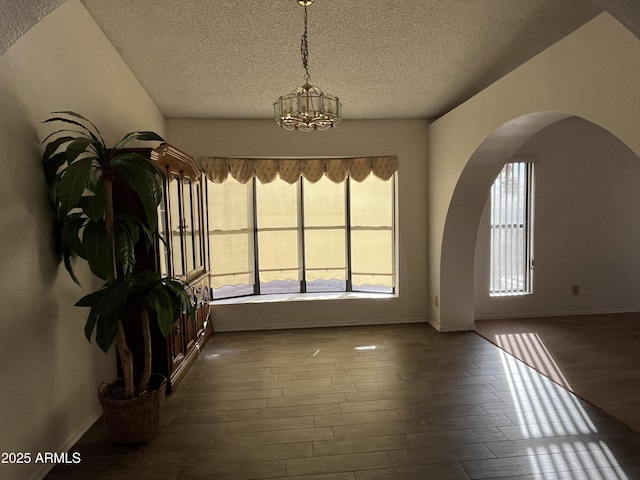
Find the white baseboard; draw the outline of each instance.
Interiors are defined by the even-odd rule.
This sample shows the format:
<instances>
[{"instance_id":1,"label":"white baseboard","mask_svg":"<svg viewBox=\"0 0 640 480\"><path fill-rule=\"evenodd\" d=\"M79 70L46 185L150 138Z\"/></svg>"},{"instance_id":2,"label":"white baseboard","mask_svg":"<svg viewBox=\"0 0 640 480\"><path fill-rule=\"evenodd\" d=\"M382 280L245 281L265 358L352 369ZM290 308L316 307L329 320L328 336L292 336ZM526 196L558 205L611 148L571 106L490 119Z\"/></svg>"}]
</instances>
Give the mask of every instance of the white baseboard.
<instances>
[{"instance_id":1,"label":"white baseboard","mask_svg":"<svg viewBox=\"0 0 640 480\"><path fill-rule=\"evenodd\" d=\"M427 323L431 326L437 331L440 332L441 330L441 328L440 323L431 318L427 318Z\"/></svg>"},{"instance_id":2,"label":"white baseboard","mask_svg":"<svg viewBox=\"0 0 640 480\"><path fill-rule=\"evenodd\" d=\"M561 317L583 315L602 315L622 313L634 313L640 311L636 308L631 308L627 309L605 310L593 310L554 312L515 313L507 314L481 315L475 316L475 320L488 320L497 319L520 318L555 317Z\"/></svg>"},{"instance_id":3,"label":"white baseboard","mask_svg":"<svg viewBox=\"0 0 640 480\"><path fill-rule=\"evenodd\" d=\"M99 409L94 414L90 416L80 428L55 451L60 453L63 452L69 452L74 445L80 440L102 415L101 409ZM41 467L30 477L30 480L43 480L47 475L55 466L55 464L43 463Z\"/></svg>"}]
</instances>

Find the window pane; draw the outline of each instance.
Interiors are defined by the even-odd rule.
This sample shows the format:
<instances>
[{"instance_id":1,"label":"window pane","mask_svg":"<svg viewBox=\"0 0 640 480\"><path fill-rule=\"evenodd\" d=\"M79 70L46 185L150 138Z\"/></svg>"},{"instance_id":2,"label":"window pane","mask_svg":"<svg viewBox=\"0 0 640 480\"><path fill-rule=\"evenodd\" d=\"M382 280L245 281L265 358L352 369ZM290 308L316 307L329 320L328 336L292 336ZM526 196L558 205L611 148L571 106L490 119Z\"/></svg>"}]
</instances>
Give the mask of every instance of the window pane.
<instances>
[{"instance_id":1,"label":"window pane","mask_svg":"<svg viewBox=\"0 0 640 480\"><path fill-rule=\"evenodd\" d=\"M347 291L346 281L334 280L316 280L312 281L308 281L306 285L307 292L311 293L322 292L343 292Z\"/></svg>"},{"instance_id":2,"label":"window pane","mask_svg":"<svg viewBox=\"0 0 640 480\"><path fill-rule=\"evenodd\" d=\"M337 229L305 230L306 281L323 280L346 280L346 244L345 228Z\"/></svg>"},{"instance_id":3,"label":"window pane","mask_svg":"<svg viewBox=\"0 0 640 480\"><path fill-rule=\"evenodd\" d=\"M394 287L393 282L393 235L391 230L377 230L360 229L351 231L352 251L352 282L354 289L358 286L382 286L390 288Z\"/></svg>"},{"instance_id":4,"label":"window pane","mask_svg":"<svg viewBox=\"0 0 640 480\"><path fill-rule=\"evenodd\" d=\"M497 294L514 294L526 292L526 263L524 255L525 234L524 227L512 226L493 227L492 247L494 254L493 260L495 261L491 287L493 292Z\"/></svg>"},{"instance_id":5,"label":"window pane","mask_svg":"<svg viewBox=\"0 0 640 480\"><path fill-rule=\"evenodd\" d=\"M241 184L231 177L221 184L217 184L209 183L208 193L209 225L211 230L240 230L247 229L251 222L251 184Z\"/></svg>"},{"instance_id":6,"label":"window pane","mask_svg":"<svg viewBox=\"0 0 640 480\"><path fill-rule=\"evenodd\" d=\"M361 182L350 181L351 201L351 226L382 226L393 227L393 192L394 178L384 182L371 174L365 181Z\"/></svg>"},{"instance_id":7,"label":"window pane","mask_svg":"<svg viewBox=\"0 0 640 480\"><path fill-rule=\"evenodd\" d=\"M266 184L256 183L258 223L258 229L260 230L284 227L291 228L298 228L298 195L299 183L291 185L285 182L279 180Z\"/></svg>"},{"instance_id":8,"label":"window pane","mask_svg":"<svg viewBox=\"0 0 640 480\"><path fill-rule=\"evenodd\" d=\"M212 270L212 287L214 291L214 297L223 296L234 296L229 293L242 294L253 293L254 279L254 255L252 222L252 199L250 185L243 185L233 179L229 179L222 184L209 184L208 195L209 240ZM228 288L223 291L216 291L224 287ZM232 291L228 287L237 287ZM238 288L243 286L247 288Z\"/></svg>"},{"instance_id":9,"label":"window pane","mask_svg":"<svg viewBox=\"0 0 640 480\"><path fill-rule=\"evenodd\" d=\"M260 282L290 280L301 281L301 271L299 259L299 252L297 247L298 237L298 232L295 228L286 230L270 231L259 231L258 236L260 272L259 276Z\"/></svg>"},{"instance_id":10,"label":"window pane","mask_svg":"<svg viewBox=\"0 0 640 480\"><path fill-rule=\"evenodd\" d=\"M345 183L336 184L323 175L321 180L315 183L304 181L303 187L304 197L304 210L305 226L318 226L345 227Z\"/></svg>"},{"instance_id":11,"label":"window pane","mask_svg":"<svg viewBox=\"0 0 640 480\"><path fill-rule=\"evenodd\" d=\"M384 287L388 291L392 291L395 286L394 271L394 219L394 178L384 181L370 175L364 182L350 182L351 200L351 257L352 285L354 290L369 290L376 286Z\"/></svg>"},{"instance_id":12,"label":"window pane","mask_svg":"<svg viewBox=\"0 0 640 480\"><path fill-rule=\"evenodd\" d=\"M235 233L231 232L216 232L209 237L213 240L212 256L211 260L215 268L211 279L213 288L217 288L228 285L233 286L241 284L253 285L254 270L253 263L248 261L253 258L251 240L251 238L244 232Z\"/></svg>"},{"instance_id":13,"label":"window pane","mask_svg":"<svg viewBox=\"0 0 640 480\"><path fill-rule=\"evenodd\" d=\"M531 249L532 199L533 164L519 162L506 164L494 182L491 191L491 256L490 295L517 295L531 293L531 282L532 274L530 266Z\"/></svg>"},{"instance_id":14,"label":"window pane","mask_svg":"<svg viewBox=\"0 0 640 480\"><path fill-rule=\"evenodd\" d=\"M308 283L320 280L341 280L333 284L325 282L322 287L326 289L333 285L341 290L347 276L346 263L346 211L345 183L337 184L324 177L319 181L313 184L304 180L303 187L304 203L305 251L305 261L306 273L305 278ZM320 288L320 284L316 284L316 288Z\"/></svg>"},{"instance_id":15,"label":"window pane","mask_svg":"<svg viewBox=\"0 0 640 480\"><path fill-rule=\"evenodd\" d=\"M265 282L261 282L260 287L261 294L269 294L292 293L300 293L300 282L291 280L282 280L284 281L274 280L276 281Z\"/></svg>"},{"instance_id":16,"label":"window pane","mask_svg":"<svg viewBox=\"0 0 640 480\"><path fill-rule=\"evenodd\" d=\"M299 184L290 185L283 181L275 181L267 184L256 183L256 210L258 241L259 280L261 284L261 292L265 293L262 283L277 281L292 281L299 282L302 278L302 272L300 256L299 206ZM285 290L290 291L290 285Z\"/></svg>"}]
</instances>

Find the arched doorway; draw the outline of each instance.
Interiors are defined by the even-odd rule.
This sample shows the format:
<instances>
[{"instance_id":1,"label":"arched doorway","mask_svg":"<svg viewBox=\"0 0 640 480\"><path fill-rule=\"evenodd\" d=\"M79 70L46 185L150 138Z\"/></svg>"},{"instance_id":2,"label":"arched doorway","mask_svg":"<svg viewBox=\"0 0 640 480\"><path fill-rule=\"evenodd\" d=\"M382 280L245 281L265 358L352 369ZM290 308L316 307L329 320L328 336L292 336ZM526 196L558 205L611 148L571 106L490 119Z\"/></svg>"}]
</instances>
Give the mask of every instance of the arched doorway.
<instances>
[{"instance_id":1,"label":"arched doorway","mask_svg":"<svg viewBox=\"0 0 640 480\"><path fill-rule=\"evenodd\" d=\"M534 136L519 149L512 161L525 161L535 163L535 191L533 231L533 287L530 294L508 296L490 295L491 257L491 229L490 208L486 206L478 230L475 259L475 319L597 314L640 310L640 299L637 294L640 283L640 259L637 254L637 246L640 242L640 196L637 189L640 184L640 158L611 132L586 120L574 116L553 124Z\"/></svg>"},{"instance_id":2,"label":"arched doorway","mask_svg":"<svg viewBox=\"0 0 640 480\"><path fill-rule=\"evenodd\" d=\"M488 136L471 156L460 176L455 188L446 219L442 243L441 260L442 265L440 291L441 325L454 326L442 330L472 330L474 325L474 282L473 269L477 232L482 213L491 184L504 165L526 142L543 129L569 116L558 112L541 112L522 116L505 123Z\"/></svg>"},{"instance_id":3,"label":"arched doorway","mask_svg":"<svg viewBox=\"0 0 640 480\"><path fill-rule=\"evenodd\" d=\"M612 133L580 117L552 112L542 112L519 117L501 126L482 143L469 159L457 183L445 223L442 252L441 304L444 321L457 326L459 330L471 330L478 315L476 290L478 276L472 273L476 261L478 231L490 188L497 174L514 155L538 155L537 147L521 148L548 128L547 133L562 129L568 141L581 146L583 150L575 153L582 160L574 161L573 170L562 174L571 176L556 181L555 187L546 186L546 197L550 188L571 188L574 195L583 189L584 207L578 202L565 213L569 218L556 218L553 226L545 226L544 235L545 254L541 257L535 256L545 265L543 284L535 298L493 300L495 306L479 314L485 317L598 313L613 311L637 310L640 306L628 284L640 284L640 265L636 265L634 247L640 239L640 226L635 220L635 213L640 207L635 185L640 183L640 166L637 155ZM572 284L584 283L592 285L589 297L569 298ZM551 198L540 199L548 214L572 201L569 193L559 196L561 204L554 206ZM552 158L542 158L547 180L554 175ZM560 155L569 156L572 150L556 137L552 143L563 148ZM558 236L568 237L552 247L554 233L548 232L551 227ZM575 226L576 211L582 217ZM564 229L564 221L575 224ZM552 275L562 277L552 282ZM494 307L501 302L506 308ZM549 249L555 250L549 259ZM614 173L603 174L615 168ZM581 180L587 174L589 181ZM590 198L599 195L604 199Z\"/></svg>"},{"instance_id":4,"label":"arched doorway","mask_svg":"<svg viewBox=\"0 0 640 480\"><path fill-rule=\"evenodd\" d=\"M541 130L565 118L576 116L590 121L605 128L636 152L640 152L640 98L637 93L640 70L640 45L638 38L605 13L595 19L429 126L429 209L428 214L429 236L429 322L440 331L472 330L474 323L474 277L473 273L476 233L489 188L503 165L524 143Z\"/></svg>"}]
</instances>

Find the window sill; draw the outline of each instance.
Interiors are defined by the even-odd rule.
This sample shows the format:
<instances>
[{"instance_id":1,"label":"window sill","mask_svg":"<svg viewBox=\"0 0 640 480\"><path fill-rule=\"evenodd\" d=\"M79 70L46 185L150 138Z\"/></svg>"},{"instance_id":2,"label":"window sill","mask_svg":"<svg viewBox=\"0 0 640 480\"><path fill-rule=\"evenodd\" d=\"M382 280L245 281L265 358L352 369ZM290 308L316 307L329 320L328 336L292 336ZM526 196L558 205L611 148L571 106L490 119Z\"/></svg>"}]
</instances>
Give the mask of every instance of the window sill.
<instances>
[{"instance_id":1,"label":"window sill","mask_svg":"<svg viewBox=\"0 0 640 480\"><path fill-rule=\"evenodd\" d=\"M284 294L262 295L215 300L210 303L212 305L248 304L259 303L272 303L298 301L313 301L332 300L355 299L387 299L396 298L398 294L386 293L352 292L325 292L323 293L300 293Z\"/></svg>"},{"instance_id":2,"label":"window sill","mask_svg":"<svg viewBox=\"0 0 640 480\"><path fill-rule=\"evenodd\" d=\"M488 295L492 298L496 298L515 297L520 297L525 296L532 295L532 292L516 292L512 293L491 293Z\"/></svg>"}]
</instances>

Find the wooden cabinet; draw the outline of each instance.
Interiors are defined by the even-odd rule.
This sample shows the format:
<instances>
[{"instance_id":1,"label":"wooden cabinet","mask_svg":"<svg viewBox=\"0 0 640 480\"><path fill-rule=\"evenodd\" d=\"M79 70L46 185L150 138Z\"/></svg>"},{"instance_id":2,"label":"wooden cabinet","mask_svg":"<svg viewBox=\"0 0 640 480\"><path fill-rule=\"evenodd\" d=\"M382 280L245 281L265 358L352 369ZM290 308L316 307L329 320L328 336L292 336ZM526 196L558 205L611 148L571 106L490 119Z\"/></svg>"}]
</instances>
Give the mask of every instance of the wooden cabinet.
<instances>
[{"instance_id":1,"label":"wooden cabinet","mask_svg":"<svg viewBox=\"0 0 640 480\"><path fill-rule=\"evenodd\" d=\"M163 198L158 210L158 229L165 242L158 241L150 251L140 244L136 251L136 269L154 269L162 274L180 278L189 283L194 300L197 304L196 319L178 318L171 332L166 338L162 336L156 323L152 322L153 372L165 375L169 379L168 392L175 388L195 359L212 330L210 319L210 291L208 257L206 238L206 199L203 193L203 178L192 157L166 143L155 149L136 149L135 151L149 157L167 175L163 184ZM144 217L144 211L138 202L119 191L121 200L114 207L116 211L130 213ZM133 343L141 340L135 321L124 321L128 340ZM142 362L133 359L138 366Z\"/></svg>"}]
</instances>

